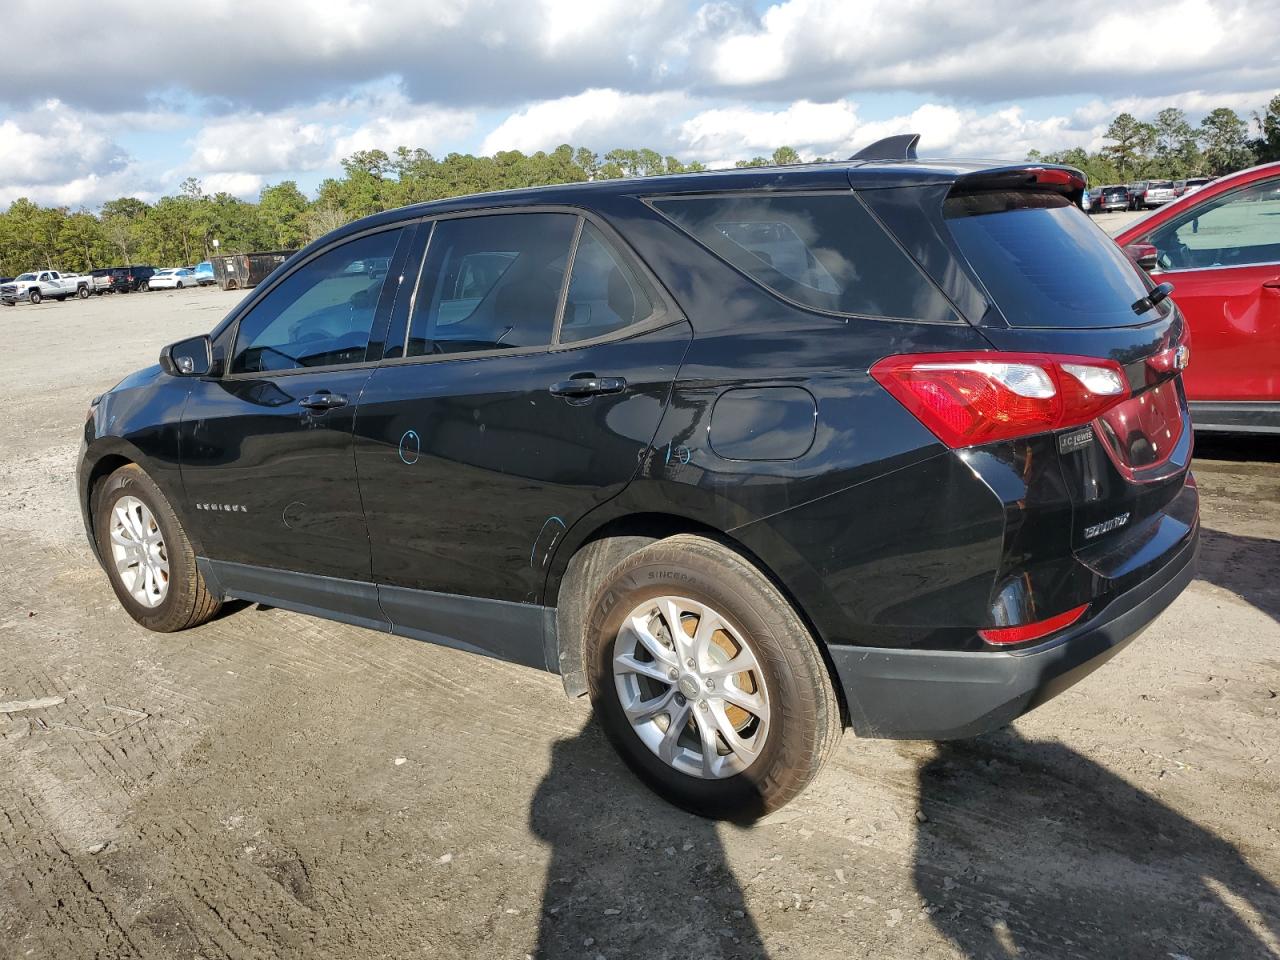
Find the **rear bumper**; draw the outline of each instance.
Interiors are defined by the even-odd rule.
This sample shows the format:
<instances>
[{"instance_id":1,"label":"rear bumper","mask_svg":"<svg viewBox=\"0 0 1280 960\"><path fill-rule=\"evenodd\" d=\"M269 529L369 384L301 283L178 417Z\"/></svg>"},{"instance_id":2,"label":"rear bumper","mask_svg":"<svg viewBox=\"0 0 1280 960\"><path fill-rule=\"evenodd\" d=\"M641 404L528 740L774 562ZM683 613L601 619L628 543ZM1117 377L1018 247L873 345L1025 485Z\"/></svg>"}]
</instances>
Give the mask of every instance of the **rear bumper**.
<instances>
[{"instance_id":1,"label":"rear bumper","mask_svg":"<svg viewBox=\"0 0 1280 960\"><path fill-rule=\"evenodd\" d=\"M1014 651L941 651L833 646L828 649L845 693L853 728L859 736L892 739L952 739L968 737L997 729L1059 694L1114 656L1173 602L1194 576L1200 534L1198 524L1186 541L1155 574L1110 601L1102 611L1079 628L1040 645Z\"/></svg>"}]
</instances>

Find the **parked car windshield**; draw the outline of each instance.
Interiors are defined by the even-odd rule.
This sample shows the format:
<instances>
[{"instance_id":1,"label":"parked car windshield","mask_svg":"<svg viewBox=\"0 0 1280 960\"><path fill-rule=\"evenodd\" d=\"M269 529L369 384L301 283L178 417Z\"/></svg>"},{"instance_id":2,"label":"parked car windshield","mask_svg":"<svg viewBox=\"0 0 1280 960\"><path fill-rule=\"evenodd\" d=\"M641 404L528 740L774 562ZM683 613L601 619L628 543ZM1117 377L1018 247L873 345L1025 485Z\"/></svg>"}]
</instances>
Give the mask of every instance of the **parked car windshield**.
<instances>
[{"instance_id":1,"label":"parked car windshield","mask_svg":"<svg viewBox=\"0 0 1280 960\"><path fill-rule=\"evenodd\" d=\"M17 277L17 281L32 281L36 279L36 275L33 273L27 273L21 275Z\"/></svg>"},{"instance_id":2,"label":"parked car windshield","mask_svg":"<svg viewBox=\"0 0 1280 960\"><path fill-rule=\"evenodd\" d=\"M951 233L1008 322L1015 327L1097 328L1149 323L1153 316L1135 314L1131 304L1147 295L1147 285L1137 266L1065 197L1050 193L1000 191L953 195L945 201L944 212Z\"/></svg>"}]
</instances>

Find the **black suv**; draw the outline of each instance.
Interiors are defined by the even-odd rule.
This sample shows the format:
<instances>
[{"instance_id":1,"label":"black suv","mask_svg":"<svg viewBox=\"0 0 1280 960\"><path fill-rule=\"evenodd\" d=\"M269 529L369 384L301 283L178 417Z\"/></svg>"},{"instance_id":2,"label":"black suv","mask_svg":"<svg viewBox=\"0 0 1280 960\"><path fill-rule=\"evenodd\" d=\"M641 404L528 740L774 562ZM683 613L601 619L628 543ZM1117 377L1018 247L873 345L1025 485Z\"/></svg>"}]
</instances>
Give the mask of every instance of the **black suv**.
<instances>
[{"instance_id":1,"label":"black suv","mask_svg":"<svg viewBox=\"0 0 1280 960\"><path fill-rule=\"evenodd\" d=\"M91 404L77 484L88 535L121 603L143 626L167 632L200 624L233 596L440 643L558 673L571 696L590 694L599 720L628 764L667 799L705 815L748 820L786 803L816 776L846 727L867 738L957 738L997 728L1068 687L1123 647L1190 581L1198 542L1198 496L1188 468L1193 437L1179 372L1188 357L1180 311L1078 208L1083 176L1063 166L927 162L877 146L849 161L549 187L451 199L377 214L333 232L286 261L208 335L180 342ZM356 264L390 262L376 277Z\"/></svg>"},{"instance_id":2,"label":"black suv","mask_svg":"<svg viewBox=\"0 0 1280 960\"><path fill-rule=\"evenodd\" d=\"M149 287L149 280L156 272L156 267L141 265L112 268L110 290L114 292L124 292L147 291Z\"/></svg>"}]
</instances>

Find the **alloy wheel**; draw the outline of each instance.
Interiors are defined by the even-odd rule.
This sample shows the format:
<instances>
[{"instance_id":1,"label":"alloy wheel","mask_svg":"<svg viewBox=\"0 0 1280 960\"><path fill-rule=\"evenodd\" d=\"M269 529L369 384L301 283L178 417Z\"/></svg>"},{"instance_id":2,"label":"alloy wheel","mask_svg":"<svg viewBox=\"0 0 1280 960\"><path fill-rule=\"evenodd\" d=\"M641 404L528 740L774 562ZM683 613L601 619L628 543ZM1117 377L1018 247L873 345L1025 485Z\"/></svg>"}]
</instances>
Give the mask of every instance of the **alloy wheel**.
<instances>
[{"instance_id":1,"label":"alloy wheel","mask_svg":"<svg viewBox=\"0 0 1280 960\"><path fill-rule=\"evenodd\" d=\"M168 593L170 573L167 553L161 532L152 511L138 497L124 496L113 505L110 523L110 535L112 555L117 574L124 587L137 602L146 607L156 607L163 602Z\"/></svg>"},{"instance_id":2,"label":"alloy wheel","mask_svg":"<svg viewBox=\"0 0 1280 960\"><path fill-rule=\"evenodd\" d=\"M744 772L759 756L770 731L770 700L762 669L744 633L712 607L688 598L666 595L640 604L625 618L614 641L613 666L615 686L622 709L640 740L662 761L678 771L703 779L723 779Z\"/></svg>"}]
</instances>

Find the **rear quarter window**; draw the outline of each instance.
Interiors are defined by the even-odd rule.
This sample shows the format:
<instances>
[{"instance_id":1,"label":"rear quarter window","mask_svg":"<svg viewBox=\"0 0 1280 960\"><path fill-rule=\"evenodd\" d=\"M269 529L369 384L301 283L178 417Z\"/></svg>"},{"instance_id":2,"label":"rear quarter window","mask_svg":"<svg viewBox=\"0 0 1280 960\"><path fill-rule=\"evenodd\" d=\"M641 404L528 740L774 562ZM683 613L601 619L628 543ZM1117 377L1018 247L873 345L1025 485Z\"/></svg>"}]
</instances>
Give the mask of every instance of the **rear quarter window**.
<instances>
[{"instance_id":1,"label":"rear quarter window","mask_svg":"<svg viewBox=\"0 0 1280 960\"><path fill-rule=\"evenodd\" d=\"M677 226L764 287L802 306L837 314L957 323L958 317L947 299L889 236L852 192L792 195L724 195L652 199L651 205Z\"/></svg>"}]
</instances>

